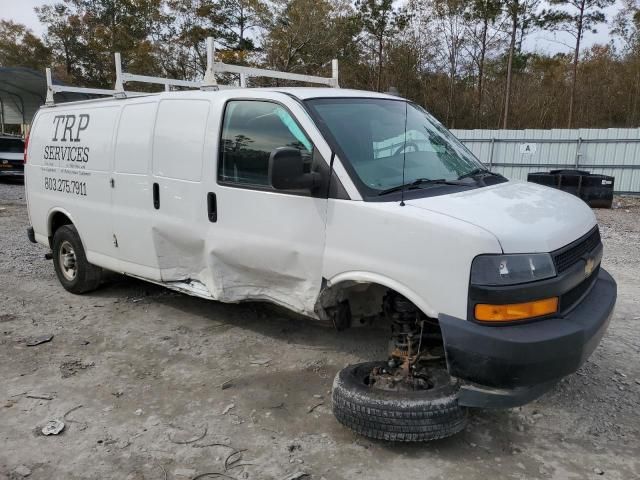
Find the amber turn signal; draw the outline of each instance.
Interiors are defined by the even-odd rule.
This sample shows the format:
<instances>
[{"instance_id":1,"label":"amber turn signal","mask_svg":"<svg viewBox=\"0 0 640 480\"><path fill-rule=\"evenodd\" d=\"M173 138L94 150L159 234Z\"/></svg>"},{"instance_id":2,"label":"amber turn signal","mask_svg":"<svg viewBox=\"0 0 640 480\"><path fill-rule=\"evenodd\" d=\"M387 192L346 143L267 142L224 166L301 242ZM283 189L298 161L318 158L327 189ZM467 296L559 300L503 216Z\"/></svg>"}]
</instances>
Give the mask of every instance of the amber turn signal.
<instances>
[{"instance_id":1,"label":"amber turn signal","mask_svg":"<svg viewBox=\"0 0 640 480\"><path fill-rule=\"evenodd\" d=\"M491 322L505 322L521 320L544 316L558 311L558 297L554 297L545 299L529 302L514 304L495 305L489 304L477 304L475 307L475 318L480 321Z\"/></svg>"}]
</instances>

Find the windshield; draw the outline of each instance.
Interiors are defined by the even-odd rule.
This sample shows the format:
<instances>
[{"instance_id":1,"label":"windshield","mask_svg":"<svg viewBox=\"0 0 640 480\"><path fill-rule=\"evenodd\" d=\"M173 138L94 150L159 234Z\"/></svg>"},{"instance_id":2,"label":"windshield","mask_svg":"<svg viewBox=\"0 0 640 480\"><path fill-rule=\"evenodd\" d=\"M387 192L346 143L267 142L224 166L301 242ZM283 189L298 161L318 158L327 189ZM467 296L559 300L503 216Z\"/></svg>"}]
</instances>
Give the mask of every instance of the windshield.
<instances>
[{"instance_id":1,"label":"windshield","mask_svg":"<svg viewBox=\"0 0 640 480\"><path fill-rule=\"evenodd\" d=\"M424 109L405 101L364 98L313 99L307 102L320 121L320 127L334 139L341 153L340 158L349 163L360 181L373 192L386 190L421 179L454 181L485 168L449 131Z\"/></svg>"}]
</instances>

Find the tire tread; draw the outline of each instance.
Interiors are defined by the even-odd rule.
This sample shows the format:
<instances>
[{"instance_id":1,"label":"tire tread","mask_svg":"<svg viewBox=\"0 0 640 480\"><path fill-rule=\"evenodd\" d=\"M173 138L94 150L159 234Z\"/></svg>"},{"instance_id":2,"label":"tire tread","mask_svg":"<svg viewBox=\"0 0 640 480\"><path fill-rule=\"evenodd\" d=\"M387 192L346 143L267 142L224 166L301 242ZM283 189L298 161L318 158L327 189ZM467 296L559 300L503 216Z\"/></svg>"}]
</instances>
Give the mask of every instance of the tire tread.
<instances>
[{"instance_id":1,"label":"tire tread","mask_svg":"<svg viewBox=\"0 0 640 480\"><path fill-rule=\"evenodd\" d=\"M446 438L459 432L465 428L467 421L466 410L458 404L457 388L446 391L435 401L431 398L405 404L398 399L394 401L377 394L376 390L354 391L350 386L349 372L357 366L351 366L337 373L332 394L332 406L334 415L339 422L356 433L374 439L401 442L422 442Z\"/></svg>"}]
</instances>

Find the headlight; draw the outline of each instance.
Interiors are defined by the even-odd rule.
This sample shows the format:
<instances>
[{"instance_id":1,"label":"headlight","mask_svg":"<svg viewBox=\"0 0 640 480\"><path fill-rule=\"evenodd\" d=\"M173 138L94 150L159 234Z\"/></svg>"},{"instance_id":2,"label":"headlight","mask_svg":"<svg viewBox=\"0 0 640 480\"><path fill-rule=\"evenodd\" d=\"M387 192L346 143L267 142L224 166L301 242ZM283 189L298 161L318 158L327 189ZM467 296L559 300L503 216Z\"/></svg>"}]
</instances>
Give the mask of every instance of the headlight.
<instances>
[{"instance_id":1,"label":"headlight","mask_svg":"<svg viewBox=\"0 0 640 480\"><path fill-rule=\"evenodd\" d=\"M556 276L555 266L549 253L542 254L485 255L480 255L473 260L471 271L471 283L477 285L510 285L530 282L550 278Z\"/></svg>"}]
</instances>

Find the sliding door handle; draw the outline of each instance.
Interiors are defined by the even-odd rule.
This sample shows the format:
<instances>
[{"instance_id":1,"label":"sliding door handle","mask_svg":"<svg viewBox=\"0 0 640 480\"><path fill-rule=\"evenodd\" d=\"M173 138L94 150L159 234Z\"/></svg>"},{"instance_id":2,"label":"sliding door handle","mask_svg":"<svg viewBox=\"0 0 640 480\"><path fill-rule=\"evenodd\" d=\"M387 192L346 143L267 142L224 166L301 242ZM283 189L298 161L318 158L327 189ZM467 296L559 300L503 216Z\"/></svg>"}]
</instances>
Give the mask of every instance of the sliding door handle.
<instances>
[{"instance_id":1,"label":"sliding door handle","mask_svg":"<svg viewBox=\"0 0 640 480\"><path fill-rule=\"evenodd\" d=\"M153 183L153 204L155 209L159 209L160 207L160 197L159 184L157 183Z\"/></svg>"},{"instance_id":2,"label":"sliding door handle","mask_svg":"<svg viewBox=\"0 0 640 480\"><path fill-rule=\"evenodd\" d=\"M209 221L214 223L217 222L217 201L216 194L210 191L207 195L207 203L208 217Z\"/></svg>"}]
</instances>

